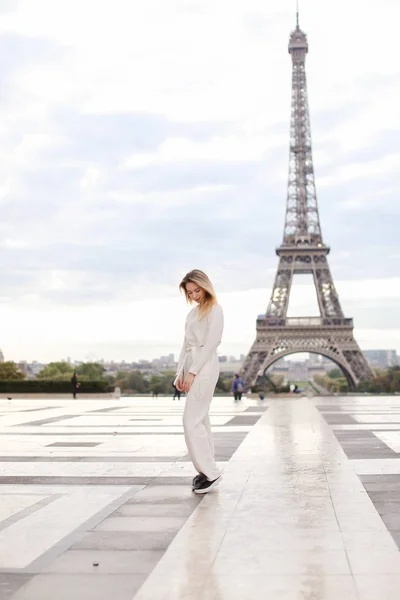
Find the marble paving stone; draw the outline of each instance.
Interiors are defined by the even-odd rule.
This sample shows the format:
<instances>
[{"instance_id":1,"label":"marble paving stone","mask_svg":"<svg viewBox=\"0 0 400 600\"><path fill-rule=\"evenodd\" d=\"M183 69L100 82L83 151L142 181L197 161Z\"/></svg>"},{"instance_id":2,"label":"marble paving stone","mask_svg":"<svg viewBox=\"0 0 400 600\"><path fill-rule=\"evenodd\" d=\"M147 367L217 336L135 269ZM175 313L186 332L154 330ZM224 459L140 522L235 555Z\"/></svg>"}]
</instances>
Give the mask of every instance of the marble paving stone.
<instances>
[{"instance_id":1,"label":"marble paving stone","mask_svg":"<svg viewBox=\"0 0 400 600\"><path fill-rule=\"evenodd\" d=\"M130 463L151 462L173 462L177 460L177 456L144 456L132 454L131 456L120 456L116 457L104 456L76 456L72 455L64 456L55 456L53 454L45 456L7 456L5 455L0 457L0 463L5 462L63 462L67 463L80 462L100 462L104 463L109 462L126 462ZM94 447L100 444L94 443Z\"/></svg>"},{"instance_id":2,"label":"marble paving stone","mask_svg":"<svg viewBox=\"0 0 400 600\"><path fill-rule=\"evenodd\" d=\"M148 487L141 490L130 502L138 502L136 501L144 502L161 499L165 502L187 500L191 502L199 502L193 494L190 486L184 485L171 485L167 486L157 485L158 479L154 485Z\"/></svg>"},{"instance_id":3,"label":"marble paving stone","mask_svg":"<svg viewBox=\"0 0 400 600\"><path fill-rule=\"evenodd\" d=\"M353 574L400 574L400 553L397 549L393 550L371 547L368 550L359 548L355 549L350 546L346 549L351 568Z\"/></svg>"},{"instance_id":4,"label":"marble paving stone","mask_svg":"<svg viewBox=\"0 0 400 600\"><path fill-rule=\"evenodd\" d=\"M165 486L166 490L166 494L165 497L158 495L151 495L140 496L136 494L125 504L144 504L163 505L172 503L177 505L198 507L196 506L203 500L203 496L199 496L192 493L190 483L192 478L189 479L185 485L186 490L191 493L191 496L182 496L172 495L168 496L168 486ZM148 488L143 488L144 492Z\"/></svg>"},{"instance_id":5,"label":"marble paving stone","mask_svg":"<svg viewBox=\"0 0 400 600\"><path fill-rule=\"evenodd\" d=\"M394 541L399 549L400 551L400 531L396 530L393 530L390 532Z\"/></svg>"},{"instance_id":6,"label":"marble paving stone","mask_svg":"<svg viewBox=\"0 0 400 600\"><path fill-rule=\"evenodd\" d=\"M351 549L355 551L365 551L366 548L373 547L380 548L385 553L393 551L396 551L396 545L391 534L387 531L375 531L371 530L363 531L353 531L341 531L342 538L346 549Z\"/></svg>"},{"instance_id":7,"label":"marble paving stone","mask_svg":"<svg viewBox=\"0 0 400 600\"><path fill-rule=\"evenodd\" d=\"M400 475L396 474L392 475L393 474L380 474L378 475L360 475L360 479L363 483L363 484L367 483L388 482L395 483L400 481Z\"/></svg>"},{"instance_id":8,"label":"marble paving stone","mask_svg":"<svg viewBox=\"0 0 400 600\"><path fill-rule=\"evenodd\" d=\"M378 492L371 492L368 494L371 499L375 504L378 503L385 502L400 503L400 493L396 491L382 491Z\"/></svg>"},{"instance_id":9,"label":"marble paving stone","mask_svg":"<svg viewBox=\"0 0 400 600\"><path fill-rule=\"evenodd\" d=\"M391 502L377 502L373 505L377 511L381 516L387 514L399 514L400 512L400 497L398 502L393 501Z\"/></svg>"},{"instance_id":10,"label":"marble paving stone","mask_svg":"<svg viewBox=\"0 0 400 600\"><path fill-rule=\"evenodd\" d=\"M284 552L273 552L269 549L265 552L260 551L247 553L243 553L240 562L225 545L218 553L217 557L213 564L213 573L227 575L240 574L244 577L250 577L255 574L260 573L275 575L289 575L304 574L318 571L327 575L351 575L350 567L345 550L330 550L315 552L305 550L293 552L288 549Z\"/></svg>"},{"instance_id":11,"label":"marble paving stone","mask_svg":"<svg viewBox=\"0 0 400 600\"><path fill-rule=\"evenodd\" d=\"M386 491L391 492L399 492L400 497L400 477L398 481L381 481L377 480L376 482L362 482L367 492L374 492L378 491L378 492L382 491L382 492Z\"/></svg>"},{"instance_id":12,"label":"marble paving stone","mask_svg":"<svg viewBox=\"0 0 400 600\"><path fill-rule=\"evenodd\" d=\"M177 532L187 520L185 517L157 517L153 515L146 517L135 516L131 517L117 517L113 516L106 519L95 528L94 531L105 531L116 532L120 531L129 532Z\"/></svg>"},{"instance_id":13,"label":"marble paving stone","mask_svg":"<svg viewBox=\"0 0 400 600\"><path fill-rule=\"evenodd\" d=\"M85 550L156 550L165 550L169 545L176 534L176 531L170 532L136 532L133 536L132 532L122 531L124 532L114 532L103 531L99 532L89 532L79 541L72 546L72 549Z\"/></svg>"},{"instance_id":14,"label":"marble paving stone","mask_svg":"<svg viewBox=\"0 0 400 600\"><path fill-rule=\"evenodd\" d=\"M139 574L128 575L124 574L113 575L107 574L40 574L35 577L18 592L12 600L75 600L79 599L92 600L131 600L145 579L147 575Z\"/></svg>"},{"instance_id":15,"label":"marble paving stone","mask_svg":"<svg viewBox=\"0 0 400 600\"><path fill-rule=\"evenodd\" d=\"M349 415L343 414L329 414L325 413L323 415L325 419L329 425L346 424L357 424L358 422L356 419Z\"/></svg>"},{"instance_id":16,"label":"marble paving stone","mask_svg":"<svg viewBox=\"0 0 400 600\"><path fill-rule=\"evenodd\" d=\"M358 575L356 574L354 577L360 600L399 600L400 596L400 574L394 575L388 574L377 576L376 574Z\"/></svg>"},{"instance_id":17,"label":"marble paving stone","mask_svg":"<svg viewBox=\"0 0 400 600\"><path fill-rule=\"evenodd\" d=\"M54 476L0 476L0 485L8 485L12 484L25 485L69 485L74 486L78 485L87 486L91 485L96 486L121 485L119 486L147 485L153 481L154 476L122 477L111 477L102 476L98 477L70 476Z\"/></svg>"},{"instance_id":18,"label":"marble paving stone","mask_svg":"<svg viewBox=\"0 0 400 600\"><path fill-rule=\"evenodd\" d=\"M21 537L8 535L19 522L10 524L5 515L6 549L16 568L19 558L28 578L13 600L57 598L58 587L74 598L110 597L124 600L129 590L129 600L199 600L203 598L297 600L361 600L380 590L379 600L391 599L392 588L384 583L400 575L399 555L400 455L396 450L400 447L400 398L364 397L273 400L261 406L258 400L246 399L235 405L232 398L215 398L211 408L217 459L224 472L218 491L200 498L190 492L194 471L186 451L181 423L184 401L174 404L171 399L126 399L122 407L118 401L54 401L54 407L38 422L22 411L28 408L48 410L37 401L7 407L0 399L2 447L0 470L1 499L23 492L48 498L66 498L62 520L57 509L51 508L51 519L44 518L46 506L29 516L27 528L23 510L8 518L21 517ZM125 580L112 590L99 581L104 577ZM99 504L97 494L115 490L114 500ZM68 497L82 489L81 502L72 508ZM0 570L5 567L4 552L0 552ZM125 500L117 500L120 488ZM95 505L104 507L96 514Z\"/></svg>"},{"instance_id":19,"label":"marble paving stone","mask_svg":"<svg viewBox=\"0 0 400 600\"><path fill-rule=\"evenodd\" d=\"M244 578L239 575L216 577L210 576L205 585L203 594L197 597L203 600L255 600L259 598L263 600L359 600L353 576L345 575L328 576L318 572L311 572L301 576L273 576L265 574L259 574L250 578ZM168 596L167 598L172 600L173 596Z\"/></svg>"},{"instance_id":20,"label":"marble paving stone","mask_svg":"<svg viewBox=\"0 0 400 600\"><path fill-rule=\"evenodd\" d=\"M390 513L386 513L382 515L382 519L385 525L389 531L400 531L400 513L398 509L397 512Z\"/></svg>"},{"instance_id":21,"label":"marble paving stone","mask_svg":"<svg viewBox=\"0 0 400 600\"><path fill-rule=\"evenodd\" d=\"M0 523L21 512L36 505L49 496L42 496L44 495L25 493L27 494L16 494L2 495L0 507Z\"/></svg>"},{"instance_id":22,"label":"marble paving stone","mask_svg":"<svg viewBox=\"0 0 400 600\"><path fill-rule=\"evenodd\" d=\"M127 494L132 494L131 490L118 486L112 488L100 488L96 489L72 488L68 494L65 489L63 494L53 502L13 523L1 532L0 539L0 568L9 569L25 568L68 535L76 531L85 523L94 518L93 528L98 522L97 515L105 511L115 510L122 502Z\"/></svg>"},{"instance_id":23,"label":"marble paving stone","mask_svg":"<svg viewBox=\"0 0 400 600\"><path fill-rule=\"evenodd\" d=\"M56 560L48 567L44 571L50 573L68 573L75 574L84 573L91 574L103 573L115 574L119 573L132 574L148 574L154 567L163 555L163 551L149 550L114 551L98 550L72 550L66 552ZM93 565L98 562L98 566Z\"/></svg>"}]
</instances>

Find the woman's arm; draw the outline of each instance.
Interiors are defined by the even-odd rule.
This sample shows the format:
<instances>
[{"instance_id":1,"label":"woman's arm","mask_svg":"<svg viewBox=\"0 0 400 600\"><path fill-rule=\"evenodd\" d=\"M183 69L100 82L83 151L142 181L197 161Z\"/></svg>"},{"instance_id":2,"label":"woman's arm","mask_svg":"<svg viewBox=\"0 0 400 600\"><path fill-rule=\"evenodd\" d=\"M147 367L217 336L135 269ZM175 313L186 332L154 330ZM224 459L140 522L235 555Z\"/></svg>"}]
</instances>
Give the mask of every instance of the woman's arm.
<instances>
[{"instance_id":1,"label":"woman's arm","mask_svg":"<svg viewBox=\"0 0 400 600\"><path fill-rule=\"evenodd\" d=\"M208 325L205 343L200 352L197 353L197 356L190 368L188 372L195 375L200 372L204 365L211 357L213 353L221 342L224 323L223 312L221 307L217 304L215 304L208 315Z\"/></svg>"},{"instance_id":2,"label":"woman's arm","mask_svg":"<svg viewBox=\"0 0 400 600\"><path fill-rule=\"evenodd\" d=\"M187 344L186 341L186 337L185 335L182 347L180 353L177 367L176 374L177 376L182 369L185 357Z\"/></svg>"}]
</instances>

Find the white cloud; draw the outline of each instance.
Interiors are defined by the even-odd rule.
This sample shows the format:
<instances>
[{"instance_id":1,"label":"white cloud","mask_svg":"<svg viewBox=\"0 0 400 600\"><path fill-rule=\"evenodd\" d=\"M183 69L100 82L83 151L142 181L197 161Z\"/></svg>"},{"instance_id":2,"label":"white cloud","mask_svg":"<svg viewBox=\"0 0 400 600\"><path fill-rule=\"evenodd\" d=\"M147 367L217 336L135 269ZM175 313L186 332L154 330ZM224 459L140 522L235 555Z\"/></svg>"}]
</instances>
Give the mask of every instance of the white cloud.
<instances>
[{"instance_id":1,"label":"white cloud","mask_svg":"<svg viewBox=\"0 0 400 600\"><path fill-rule=\"evenodd\" d=\"M177 342L182 321L182 305L173 303L169 281L190 263L203 263L217 274L221 288L232 293L225 296L228 322L225 348L246 348L253 338L255 316L266 308L270 291L258 287L268 280L272 283L275 267L274 247L282 237L288 159L291 67L286 45L294 22L294 2L267 3L263 0L149 0L143 2L96 0L19 0L14 11L3 12L0 24L3 46L0 142L0 201L2 209L0 270L4 284L2 309L9 311L6 322L21 324L21 338L6 327L3 343L9 355L20 359L25 352L39 352L35 341L44 329L43 352L67 354L66 346L81 354L95 342L107 352L107 341L123 353L131 340L152 352ZM323 231L336 240L333 257L336 272L345 278L337 283L343 305L359 315L365 340L394 344L387 330L399 316L398 279L387 277L398 269L398 146L400 82L397 45L400 5L394 1L337 0L326 15L326 4L311 0L301 6L301 24L309 35L308 78L317 190L320 201ZM391 309L371 334L365 324L373 321L383 303ZM308 310L306 292L294 310ZM385 14L385 27L376 27L376 14ZM56 322L60 328L58 346L52 345ZM154 334L142 327L148 318L154 326ZM362 265L353 257L363 255ZM172 316L165 324L165 311Z\"/></svg>"},{"instance_id":2,"label":"white cloud","mask_svg":"<svg viewBox=\"0 0 400 600\"><path fill-rule=\"evenodd\" d=\"M276 135L267 137L259 135L246 136L244 133L217 138L213 138L205 142L196 142L191 140L175 138L170 138L163 142L154 153L139 153L127 158L123 166L127 168L139 168L153 165L166 164L174 162L203 160L212 161L259 161L267 150L283 143L283 137Z\"/></svg>"},{"instance_id":3,"label":"white cloud","mask_svg":"<svg viewBox=\"0 0 400 600\"><path fill-rule=\"evenodd\" d=\"M2 347L6 357L18 360L21 356L22 347L15 337L15 319L18 314L19 326L24 333L24 343L30 358L49 360L54 356L55 348L54 332L57 332L58 355L72 355L82 360L90 347L91 356L121 359L151 358L157 350L165 352L169 349L177 353L181 343L184 321L188 308L174 287L154 285L154 297L135 302L123 301L76 308L64 304L61 310L53 306L42 307L39 298L30 298L23 307L7 307L0 305L0 317L4 324L2 332ZM373 348L398 347L400 329L393 329L394 326L370 328L362 326L357 314L366 301L372 311L382 310L382 303L390 299L398 305L400 298L400 278L354 282L338 282L337 286L346 315L354 318L356 339L363 349ZM267 288L259 288L239 292L219 293L219 299L224 309L225 319L224 341L220 348L222 354L245 353L254 341L256 317L266 311L271 290ZM68 277L61 273L53 273L45 285L53 289L63 289L71 285L73 277L80 281L80 274L70 273ZM300 286L294 307L295 314L308 314L305 310L311 290L309 286ZM138 291L137 297L145 297L148 291L144 288ZM40 338L40 344L35 343Z\"/></svg>"}]
</instances>

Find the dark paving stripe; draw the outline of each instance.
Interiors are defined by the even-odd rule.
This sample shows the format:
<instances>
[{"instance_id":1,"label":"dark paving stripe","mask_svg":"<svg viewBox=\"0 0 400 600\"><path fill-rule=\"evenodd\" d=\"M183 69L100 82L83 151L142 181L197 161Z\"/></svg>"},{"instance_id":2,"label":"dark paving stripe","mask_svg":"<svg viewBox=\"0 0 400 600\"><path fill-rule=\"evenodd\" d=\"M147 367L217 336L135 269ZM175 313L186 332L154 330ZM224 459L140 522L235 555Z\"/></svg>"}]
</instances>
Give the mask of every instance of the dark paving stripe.
<instances>
[{"instance_id":1,"label":"dark paving stripe","mask_svg":"<svg viewBox=\"0 0 400 600\"><path fill-rule=\"evenodd\" d=\"M107 551L103 550L80 550L74 549L66 552L49 567L44 571L48 573L72 573L120 574L138 574L142 573L146 575L154 568L164 553L162 550L137 550L125 551L121 550L115 551L111 550ZM94 561L99 566L93 567Z\"/></svg>"},{"instance_id":2,"label":"dark paving stripe","mask_svg":"<svg viewBox=\"0 0 400 600\"><path fill-rule=\"evenodd\" d=\"M162 418L146 418L137 417L129 419L129 421L147 421L151 422L155 421L159 422L165 420Z\"/></svg>"},{"instance_id":3,"label":"dark paving stripe","mask_svg":"<svg viewBox=\"0 0 400 600\"><path fill-rule=\"evenodd\" d=\"M374 432L370 430L342 431L333 431L339 443L349 459L367 459L390 458L397 458L400 456L396 452L376 436Z\"/></svg>"},{"instance_id":4,"label":"dark paving stripe","mask_svg":"<svg viewBox=\"0 0 400 600\"><path fill-rule=\"evenodd\" d=\"M34 408L32 408L20 410L17 412L23 412L21 413L29 412L33 412L47 410L59 408L61 407L50 406L46 406L48 407Z\"/></svg>"},{"instance_id":5,"label":"dark paving stripe","mask_svg":"<svg viewBox=\"0 0 400 600\"><path fill-rule=\"evenodd\" d=\"M85 600L127 600L132 600L146 579L146 574L100 574L93 572L89 574L77 574L47 573L38 575L19 591L17 600L70 600L74 599Z\"/></svg>"},{"instance_id":6,"label":"dark paving stripe","mask_svg":"<svg viewBox=\"0 0 400 600\"><path fill-rule=\"evenodd\" d=\"M155 456L151 457L141 456L116 456L114 457L109 455L107 456L46 456L42 457L38 456L6 456L0 457L0 463L15 462L36 462L40 463L61 462L89 462L122 462L140 463L153 462L174 462L178 460L176 456Z\"/></svg>"},{"instance_id":7,"label":"dark paving stripe","mask_svg":"<svg viewBox=\"0 0 400 600\"><path fill-rule=\"evenodd\" d=\"M236 425L237 426L251 426L255 424L259 420L261 415L253 415L245 414L247 415L241 414L243 415L233 417L233 418L228 421L225 425L228 426Z\"/></svg>"},{"instance_id":8,"label":"dark paving stripe","mask_svg":"<svg viewBox=\"0 0 400 600\"><path fill-rule=\"evenodd\" d=\"M215 457L216 461L229 461L247 435L248 432L228 433L228 436L221 432L214 432L213 435L215 451ZM190 461L190 456L187 454L178 460L180 461Z\"/></svg>"},{"instance_id":9,"label":"dark paving stripe","mask_svg":"<svg viewBox=\"0 0 400 600\"><path fill-rule=\"evenodd\" d=\"M82 436L89 436L88 432L58 432L54 433L48 432L7 432L0 432L0 436L49 436L53 437L68 436L75 436L73 437ZM183 435L183 428L181 432L171 432L173 433L162 431L161 429L157 433L145 431L137 432L126 432L118 431L118 433L110 432L94 432L90 433L90 437L97 436L108 436L119 435L132 436L145 435L149 436L168 435ZM118 425L115 429L119 428Z\"/></svg>"},{"instance_id":10,"label":"dark paving stripe","mask_svg":"<svg viewBox=\"0 0 400 600\"><path fill-rule=\"evenodd\" d=\"M193 503L189 503L186 498L182 501L178 503L174 499L168 498L164 498L162 502L157 504L153 501L139 501L127 503L112 515L118 517L145 517L149 518L156 517L189 517L199 502ZM201 496L194 495L193 498L201 498Z\"/></svg>"},{"instance_id":11,"label":"dark paving stripe","mask_svg":"<svg viewBox=\"0 0 400 600\"><path fill-rule=\"evenodd\" d=\"M95 447L101 445L101 443L91 442L70 442L64 441L66 442L55 442L51 444L46 445L45 447Z\"/></svg>"},{"instance_id":12,"label":"dark paving stripe","mask_svg":"<svg viewBox=\"0 0 400 600\"><path fill-rule=\"evenodd\" d=\"M64 415L62 416L52 417L44 419L29 422L25 422L20 424L13 425L13 427L19 427L38 426L42 426L42 425L54 423L65 420L70 419L81 416L82 415Z\"/></svg>"},{"instance_id":13,"label":"dark paving stripe","mask_svg":"<svg viewBox=\"0 0 400 600\"><path fill-rule=\"evenodd\" d=\"M112 407L100 409L92 410L93 411L88 411L84 414L95 413L104 413L123 410L128 410L133 407L125 406L118 406L116 407Z\"/></svg>"},{"instance_id":14,"label":"dark paving stripe","mask_svg":"<svg viewBox=\"0 0 400 600\"><path fill-rule=\"evenodd\" d=\"M106 476L102 477L72 476L68 477L60 476L0 476L0 485L12 485L16 484L33 485L122 485L126 486L141 485L147 485L151 483L157 482L157 485L163 484L167 485L186 484L190 484L193 477L168 477L162 478L155 475L148 476L128 477L112 477Z\"/></svg>"},{"instance_id":15,"label":"dark paving stripe","mask_svg":"<svg viewBox=\"0 0 400 600\"><path fill-rule=\"evenodd\" d=\"M53 437L68 436L84 436L89 437L98 436L108 436L119 435L132 436L145 435L149 436L170 435L183 435L183 429L179 432L168 432L161 430L156 432L143 431L127 432L119 431L115 433L113 432L93 432L89 434L88 432L37 432L0 432L0 436L49 436ZM230 436L231 432L223 432L216 432L213 434ZM119 425L114 428L119 430ZM213 425L213 431L215 428Z\"/></svg>"},{"instance_id":16,"label":"dark paving stripe","mask_svg":"<svg viewBox=\"0 0 400 600\"><path fill-rule=\"evenodd\" d=\"M145 433L147 429L159 428L162 429L174 427L182 427L181 423L176 424L158 423L145 424L141 422L137 425L129 424L107 425L109 424L85 425L61 425L61 427L74 430L79 429L83 429L87 430L101 428L118 430L126 428L142 428ZM255 424L251 420L254 415L243 415L243 419L249 419L242 423L236 422L233 425L251 425ZM229 421L224 424L211 425L213 430L217 430L224 427L232 425L232 421ZM128 419L131 421L137 421L137 419ZM131 433L131 435L136 435L136 431ZM257 421L261 416L262 415L257 415ZM236 415L232 418L241 418ZM159 421L163 421L163 419L159 419ZM68 434L73 436L73 433ZM153 431L149 433L152 435ZM59 435L56 433L52 435ZM143 420L147 422L147 419Z\"/></svg>"},{"instance_id":17,"label":"dark paving stripe","mask_svg":"<svg viewBox=\"0 0 400 600\"><path fill-rule=\"evenodd\" d=\"M245 413L250 412L262 412L266 411L269 407L266 407L260 406L258 407L249 407L244 411Z\"/></svg>"},{"instance_id":18,"label":"dark paving stripe","mask_svg":"<svg viewBox=\"0 0 400 600\"><path fill-rule=\"evenodd\" d=\"M325 420L329 425L335 425L360 424L359 422L354 419L351 415L347 414L327 414L321 413Z\"/></svg>"},{"instance_id":19,"label":"dark paving stripe","mask_svg":"<svg viewBox=\"0 0 400 600\"><path fill-rule=\"evenodd\" d=\"M388 530L391 534L399 549L400 549L400 475L360 475L359 477L376 509L380 515Z\"/></svg>"},{"instance_id":20,"label":"dark paving stripe","mask_svg":"<svg viewBox=\"0 0 400 600\"><path fill-rule=\"evenodd\" d=\"M0 573L0 600L11 600L12 596L29 581L32 577L32 575L26 574L4 573Z\"/></svg>"},{"instance_id":21,"label":"dark paving stripe","mask_svg":"<svg viewBox=\"0 0 400 600\"><path fill-rule=\"evenodd\" d=\"M400 480L400 474L368 474L366 475L361 475L359 476L362 482L365 483L388 482L393 482L391 483L399 482Z\"/></svg>"}]
</instances>

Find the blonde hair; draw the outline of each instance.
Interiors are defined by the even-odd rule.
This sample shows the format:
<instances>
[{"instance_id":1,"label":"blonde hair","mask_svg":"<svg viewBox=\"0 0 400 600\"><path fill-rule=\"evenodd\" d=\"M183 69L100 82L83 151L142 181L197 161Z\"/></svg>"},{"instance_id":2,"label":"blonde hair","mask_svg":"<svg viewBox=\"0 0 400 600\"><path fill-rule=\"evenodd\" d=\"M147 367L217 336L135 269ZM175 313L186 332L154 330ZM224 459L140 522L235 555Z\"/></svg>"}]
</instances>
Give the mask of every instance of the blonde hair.
<instances>
[{"instance_id":1,"label":"blonde hair","mask_svg":"<svg viewBox=\"0 0 400 600\"><path fill-rule=\"evenodd\" d=\"M205 294L203 299L199 306L199 318L202 318L209 313L213 305L217 303L217 297L213 286L207 275L202 270L195 269L186 274L179 285L179 289L185 293L186 301L190 304L194 303L189 295L186 288L186 284L190 282L196 284L204 290Z\"/></svg>"}]
</instances>

